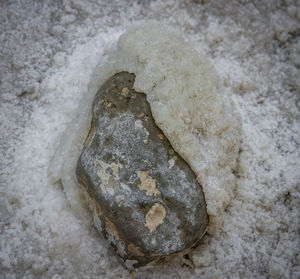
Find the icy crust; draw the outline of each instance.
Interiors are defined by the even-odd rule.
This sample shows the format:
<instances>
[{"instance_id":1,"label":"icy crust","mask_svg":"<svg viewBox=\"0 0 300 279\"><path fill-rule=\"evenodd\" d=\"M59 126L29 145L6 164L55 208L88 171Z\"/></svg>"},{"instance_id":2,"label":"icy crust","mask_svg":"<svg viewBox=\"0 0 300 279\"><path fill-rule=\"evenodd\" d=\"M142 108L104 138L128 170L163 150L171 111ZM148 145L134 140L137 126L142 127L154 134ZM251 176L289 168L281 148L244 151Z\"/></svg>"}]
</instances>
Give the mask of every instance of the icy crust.
<instances>
[{"instance_id":1,"label":"icy crust","mask_svg":"<svg viewBox=\"0 0 300 279\"><path fill-rule=\"evenodd\" d=\"M92 75L88 93L82 92L83 96L79 106L80 113L74 120L66 134L50 167L49 173L54 181L61 179L70 202L75 207L81 206L80 195L77 189L73 174L75 165L83 142L90 125L90 111L93 98L98 86L115 73L122 71L127 71L136 74L135 90L146 93L156 124L160 127L171 143L173 147L187 162L196 174L199 181L202 185L207 204L207 209L210 219L209 232L212 233L221 225L224 218L224 210L232 198L235 184L235 177L233 173L236 167L237 159L240 143L240 117L236 112L230 97L219 85L216 73L205 56L197 52L174 30L153 24L139 26L133 26L119 38L118 42L111 49L106 57L106 63L102 58ZM66 156L62 157L62 151Z\"/></svg>"}]
</instances>

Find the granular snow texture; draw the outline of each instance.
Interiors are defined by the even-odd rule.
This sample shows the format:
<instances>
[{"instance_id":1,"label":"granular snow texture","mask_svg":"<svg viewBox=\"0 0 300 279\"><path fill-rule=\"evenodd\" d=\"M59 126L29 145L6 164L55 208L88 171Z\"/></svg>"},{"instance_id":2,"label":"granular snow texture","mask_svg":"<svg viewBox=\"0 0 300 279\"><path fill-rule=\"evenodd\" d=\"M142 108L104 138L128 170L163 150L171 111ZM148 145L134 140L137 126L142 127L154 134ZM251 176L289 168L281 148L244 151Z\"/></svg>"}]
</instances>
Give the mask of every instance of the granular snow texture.
<instances>
[{"instance_id":1,"label":"granular snow texture","mask_svg":"<svg viewBox=\"0 0 300 279\"><path fill-rule=\"evenodd\" d=\"M300 278L299 236L300 186L300 86L300 7L297 1L178 1L82 1L76 0L54 1L0 1L0 155L0 278L148 278ZM95 230L88 212L83 208L76 211L70 204L70 194L59 183L53 184L48 177L49 163L59 144L58 140L74 116L81 118L77 104L83 89L89 90L91 76L100 58L105 59L112 44L131 22L154 20L170 25L181 31L194 48L205 53L220 77L220 81L229 92L242 118L242 142L234 196L226 211L224 223L214 234L207 234L197 247L180 255L173 256L165 262L142 268L131 274L121 266L108 244Z\"/></svg>"}]
</instances>

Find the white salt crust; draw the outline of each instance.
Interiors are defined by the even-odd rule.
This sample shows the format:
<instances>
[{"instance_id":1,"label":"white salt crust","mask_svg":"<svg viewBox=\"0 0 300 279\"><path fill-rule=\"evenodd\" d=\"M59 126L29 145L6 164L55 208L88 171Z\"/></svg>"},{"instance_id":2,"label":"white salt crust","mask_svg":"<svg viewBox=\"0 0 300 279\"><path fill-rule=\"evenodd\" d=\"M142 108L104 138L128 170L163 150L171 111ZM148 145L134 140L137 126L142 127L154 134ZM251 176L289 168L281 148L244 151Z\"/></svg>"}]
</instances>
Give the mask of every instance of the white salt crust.
<instances>
[{"instance_id":1,"label":"white salt crust","mask_svg":"<svg viewBox=\"0 0 300 279\"><path fill-rule=\"evenodd\" d=\"M210 219L208 231L211 233L223 224L224 210L232 198L235 184L235 178L233 172L236 166L240 141L240 119L229 96L224 88L220 88L216 73L205 56L198 53L173 30L154 24L130 27L128 31L120 37L117 43L110 51L107 63L99 62L94 73L91 83L96 83L93 79L97 79L97 84L116 73L122 71L134 72L136 76L134 87L137 91L146 93L156 123L168 138L176 151L185 159L195 172L203 188L207 205L207 209ZM74 170L79 154L74 151L74 146L78 146L77 150L81 149L83 136L89 128L91 120L88 116L82 119L76 118L71 123L66 133L67 137L62 139L56 156L52 162L49 171L52 181L55 182L61 179L65 191L71 195L67 197L73 207L81 203L75 196L80 197L74 177ZM90 105L95 93L95 87L87 92L83 92L77 114L89 116L91 110ZM69 147L69 152L61 153L67 146Z\"/></svg>"},{"instance_id":2,"label":"white salt crust","mask_svg":"<svg viewBox=\"0 0 300 279\"><path fill-rule=\"evenodd\" d=\"M299 22L299 1L290 0L276 1L239 2L227 0L213 1L178 1L170 0L147 2L113 1L91 1L65 0L61 2L27 1L1 2L0 70L1 76L0 91L0 169L0 277L7 278L130 278L236 278L300 278L299 238L300 180L299 69L300 65ZM140 19L157 19L160 25L169 24L181 30L183 36L198 52L204 50L219 77L219 88L224 87L224 94L233 100L242 118L241 147L234 195L221 218L224 222L214 234L205 234L199 247L186 252L188 257L182 254L172 257L166 262L137 270L131 275L120 265L104 239L96 233L91 216L73 190L71 177L64 177L64 184L71 186L62 188L60 183L53 184L48 178L48 168L54 153L61 152L61 158L73 148L74 160L81 147L73 144L75 140L69 137L70 144L57 150L67 126L74 120L74 128L81 126L91 116L78 113L91 105L82 101L82 93L95 91L104 80L98 80L102 71L97 65L109 64L109 54L128 23L135 20L141 25ZM60 163L58 169L67 171L69 164L65 163L62 169ZM84 140L87 131L79 130ZM63 176L56 170L56 179Z\"/></svg>"}]
</instances>

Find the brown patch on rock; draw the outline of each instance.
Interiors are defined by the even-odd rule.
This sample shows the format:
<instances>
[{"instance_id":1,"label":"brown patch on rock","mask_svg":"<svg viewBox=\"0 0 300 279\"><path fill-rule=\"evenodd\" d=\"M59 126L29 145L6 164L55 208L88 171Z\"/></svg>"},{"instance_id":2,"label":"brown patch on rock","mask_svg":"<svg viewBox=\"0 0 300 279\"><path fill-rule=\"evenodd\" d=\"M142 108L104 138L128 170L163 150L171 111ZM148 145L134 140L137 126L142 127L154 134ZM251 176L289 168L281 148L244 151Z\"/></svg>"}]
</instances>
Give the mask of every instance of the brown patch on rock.
<instances>
[{"instance_id":1,"label":"brown patch on rock","mask_svg":"<svg viewBox=\"0 0 300 279\"><path fill-rule=\"evenodd\" d=\"M114 224L107 218L105 218L105 227L106 231L112 235L117 239L119 239L120 238L119 233Z\"/></svg>"},{"instance_id":2,"label":"brown patch on rock","mask_svg":"<svg viewBox=\"0 0 300 279\"><path fill-rule=\"evenodd\" d=\"M155 231L158 226L164 222L164 218L166 217L166 211L164 207L160 204L159 203L155 203L146 215L145 220L146 218L146 226L149 230L151 232Z\"/></svg>"},{"instance_id":3,"label":"brown patch on rock","mask_svg":"<svg viewBox=\"0 0 300 279\"><path fill-rule=\"evenodd\" d=\"M142 184L138 185L139 189L144 190L146 191L146 195L152 196L150 195L157 195L161 193L158 191L160 190L156 189L156 180L154 179L150 176L148 171L139 171L138 174L139 180L140 178L141 183Z\"/></svg>"},{"instance_id":4,"label":"brown patch on rock","mask_svg":"<svg viewBox=\"0 0 300 279\"><path fill-rule=\"evenodd\" d=\"M128 251L129 251L138 256L144 256L144 255L137 247L132 244L129 244L128 247Z\"/></svg>"},{"instance_id":5,"label":"brown patch on rock","mask_svg":"<svg viewBox=\"0 0 300 279\"><path fill-rule=\"evenodd\" d=\"M122 91L121 95L125 97L127 97L129 93L129 89L126 87L121 90Z\"/></svg>"}]
</instances>

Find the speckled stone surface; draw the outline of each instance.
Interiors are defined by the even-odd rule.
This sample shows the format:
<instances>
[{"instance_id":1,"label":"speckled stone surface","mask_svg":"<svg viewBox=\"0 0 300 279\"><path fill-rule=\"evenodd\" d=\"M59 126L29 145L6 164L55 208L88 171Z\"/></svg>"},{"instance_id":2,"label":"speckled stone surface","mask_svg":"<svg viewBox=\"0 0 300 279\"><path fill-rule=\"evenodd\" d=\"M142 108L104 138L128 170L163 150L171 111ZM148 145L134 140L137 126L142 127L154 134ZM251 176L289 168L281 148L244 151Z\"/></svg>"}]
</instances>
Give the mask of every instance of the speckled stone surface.
<instances>
[{"instance_id":1,"label":"speckled stone surface","mask_svg":"<svg viewBox=\"0 0 300 279\"><path fill-rule=\"evenodd\" d=\"M208 222L205 201L201 186L197 181L195 175L187 164L174 150L167 139L155 123L145 94L137 92L132 89L136 75L125 72L121 72L110 78L100 89L94 98L92 124L81 154L77 164L76 171L78 182L86 188L88 194L89 202L94 210L94 221L96 228L104 234L121 258L127 268L137 267L148 263L157 258L184 250L192 246L202 237L206 230Z\"/></svg>"}]
</instances>

